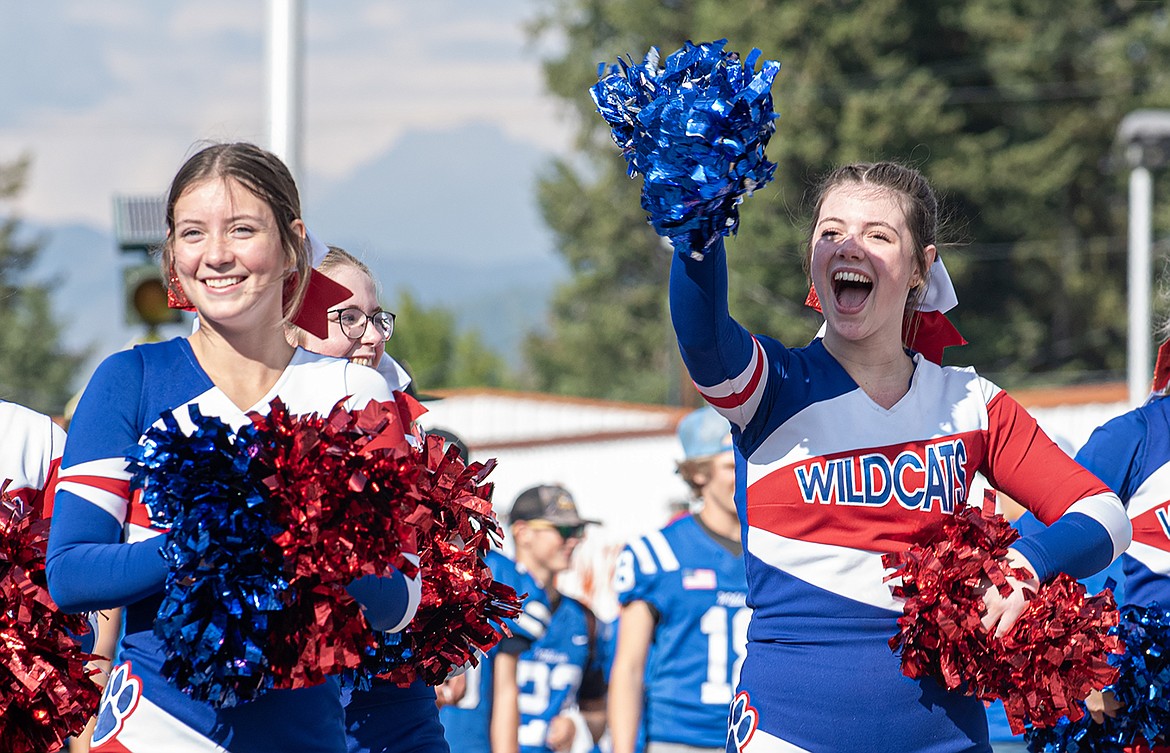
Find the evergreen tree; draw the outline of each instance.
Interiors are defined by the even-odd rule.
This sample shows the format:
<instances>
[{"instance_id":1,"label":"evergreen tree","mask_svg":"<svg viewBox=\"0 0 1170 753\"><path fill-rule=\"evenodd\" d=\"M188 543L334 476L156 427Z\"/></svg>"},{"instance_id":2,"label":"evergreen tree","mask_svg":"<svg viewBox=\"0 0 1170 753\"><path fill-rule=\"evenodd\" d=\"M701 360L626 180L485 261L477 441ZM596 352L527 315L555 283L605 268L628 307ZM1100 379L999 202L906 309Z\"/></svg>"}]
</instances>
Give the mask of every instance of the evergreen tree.
<instances>
[{"instance_id":1,"label":"evergreen tree","mask_svg":"<svg viewBox=\"0 0 1170 753\"><path fill-rule=\"evenodd\" d=\"M62 415L84 355L66 352L59 343L61 329L52 312L48 284L29 282L26 277L42 246L41 239L29 239L27 233L22 232L20 220L12 215L0 218L0 399L16 402L49 415ZM23 158L0 166L0 201L12 199L20 193L30 161Z\"/></svg>"},{"instance_id":2,"label":"evergreen tree","mask_svg":"<svg viewBox=\"0 0 1170 753\"><path fill-rule=\"evenodd\" d=\"M972 345L949 351L948 361L973 364L1003 384L1121 374L1125 356L1125 174L1114 141L1119 120L1133 108L1170 106L1170 31L1163 4L1127 0L973 0L963 3L905 2L901 0L558 0L534 30L564 36L563 52L545 63L548 88L575 108L580 125L576 156L553 164L541 182L542 209L574 277L556 293L550 330L528 341L527 355L541 388L611 398L670 400L677 398L676 353L665 307L667 256L637 203L640 179L628 180L623 161L588 95L599 64L658 46L664 56L690 41L728 40L727 48L745 54L754 46L784 65L772 89L779 118L768 156L778 164L775 181L742 205L740 234L729 242L731 312L747 327L795 345L806 341L820 324L820 317L804 309L808 190L818 177L844 162L895 159L921 168L940 192L950 218L941 249L962 301L952 317ZM1166 196L1170 183L1160 176L1155 196ZM1170 224L1170 213L1160 210L1157 227Z\"/></svg>"},{"instance_id":3,"label":"evergreen tree","mask_svg":"<svg viewBox=\"0 0 1170 753\"><path fill-rule=\"evenodd\" d=\"M387 352L402 364L411 374L415 388L424 394L429 390L479 386L498 387L510 386L512 380L501 357L485 345L475 330L458 333L454 315L443 307L425 307L404 289L396 297L396 325L393 337L387 344Z\"/></svg>"}]
</instances>

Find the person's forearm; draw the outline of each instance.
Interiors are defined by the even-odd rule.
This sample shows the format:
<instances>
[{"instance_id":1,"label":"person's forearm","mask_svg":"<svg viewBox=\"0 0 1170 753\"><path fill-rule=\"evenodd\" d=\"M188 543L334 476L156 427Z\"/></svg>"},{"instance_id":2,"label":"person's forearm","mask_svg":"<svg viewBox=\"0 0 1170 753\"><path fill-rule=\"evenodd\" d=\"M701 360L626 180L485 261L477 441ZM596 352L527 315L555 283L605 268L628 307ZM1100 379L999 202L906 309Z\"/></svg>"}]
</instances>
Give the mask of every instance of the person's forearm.
<instances>
[{"instance_id":1,"label":"person's forearm","mask_svg":"<svg viewBox=\"0 0 1170 753\"><path fill-rule=\"evenodd\" d=\"M492 753L518 753L519 749L518 734L520 721L519 706L519 691L516 678L517 657L506 653L498 653L493 659L493 693L492 712L489 731Z\"/></svg>"},{"instance_id":2,"label":"person's forearm","mask_svg":"<svg viewBox=\"0 0 1170 753\"><path fill-rule=\"evenodd\" d=\"M163 535L133 543L121 543L121 528L108 513L72 495L57 493L46 560L46 575L50 594L62 611L71 613L115 608L128 605L162 590L166 582L167 566L159 551L164 541Z\"/></svg>"},{"instance_id":3,"label":"person's forearm","mask_svg":"<svg viewBox=\"0 0 1170 753\"><path fill-rule=\"evenodd\" d=\"M641 671L624 672L622 678L618 678L618 667L615 666L609 689L607 705L607 716L612 744L613 753L634 753L637 742L643 703L643 677Z\"/></svg>"},{"instance_id":4,"label":"person's forearm","mask_svg":"<svg viewBox=\"0 0 1170 753\"><path fill-rule=\"evenodd\" d=\"M519 748L518 739L519 717L518 711L511 704L493 705L490 733L492 753L518 753Z\"/></svg>"},{"instance_id":5,"label":"person's forearm","mask_svg":"<svg viewBox=\"0 0 1170 753\"><path fill-rule=\"evenodd\" d=\"M364 615L372 628L380 631L397 632L405 629L416 614L421 595L421 574L417 573L411 577L407 577L401 571L395 570L384 577L366 576L350 583L346 590L363 608ZM417 565L418 559L416 555L406 555Z\"/></svg>"}]
</instances>

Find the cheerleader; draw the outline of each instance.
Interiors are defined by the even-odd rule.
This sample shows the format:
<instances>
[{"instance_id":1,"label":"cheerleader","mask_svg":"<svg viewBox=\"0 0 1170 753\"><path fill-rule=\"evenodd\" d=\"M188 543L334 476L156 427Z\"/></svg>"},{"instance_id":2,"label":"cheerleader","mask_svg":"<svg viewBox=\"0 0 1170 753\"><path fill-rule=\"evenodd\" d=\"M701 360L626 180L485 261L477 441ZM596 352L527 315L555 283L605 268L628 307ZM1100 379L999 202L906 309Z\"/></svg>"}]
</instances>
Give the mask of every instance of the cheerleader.
<instances>
[{"instance_id":1,"label":"cheerleader","mask_svg":"<svg viewBox=\"0 0 1170 753\"><path fill-rule=\"evenodd\" d=\"M975 697L947 691L933 679L908 679L888 644L903 610L883 578L882 553L902 550L927 526L951 514L965 500L976 471L1031 510L1049 528L1013 543L1003 564L1028 575L1008 578L1009 592L986 589L983 627L997 636L1006 635L1024 610L1026 594L1060 571L1081 578L1104 568L1129 545L1131 527L1117 496L1056 446L1017 402L969 368L941 367L923 355L941 358L941 349L903 335L936 332L920 311L953 294L937 253L937 201L927 181L916 170L892 163L860 163L835 169L818 188L806 263L826 321L825 334L800 348L746 331L728 312L727 260L720 240L701 258L676 252L670 279L670 311L685 364L703 397L731 422L737 457L737 496L752 613L738 690L731 707L729 751L823 751L852 750L933 753L990 750L983 704Z\"/></svg>"},{"instance_id":2,"label":"cheerleader","mask_svg":"<svg viewBox=\"0 0 1170 753\"><path fill-rule=\"evenodd\" d=\"M191 698L162 675L163 646L152 630L168 570L159 552L168 534L151 522L148 510L131 496L125 455L167 410L188 427L192 408L238 428L250 422L249 412L267 413L270 402L279 397L293 414L326 413L342 398L354 410L373 400L392 400L385 381L372 370L291 346L284 336L284 326L298 314L310 281L310 257L296 184L279 158L248 143L210 145L190 158L174 177L166 200L166 239L160 259L175 305L196 311L200 325L189 337L139 346L106 358L89 382L75 412L63 458L47 558L48 585L55 600L66 612L124 607L125 632L118 661L103 695L93 740L96 751L345 751L344 714L336 681L294 690L277 690L232 708L217 708ZM349 589L374 629L397 630L407 625L418 605L418 583L397 571L356 581Z\"/></svg>"},{"instance_id":3,"label":"cheerleader","mask_svg":"<svg viewBox=\"0 0 1170 753\"><path fill-rule=\"evenodd\" d=\"M1170 527L1166 520L1166 501L1170 496L1167 475L1170 470L1170 352L1170 343L1164 343L1159 350L1153 392L1145 404L1104 424L1095 430L1077 455L1077 460L1120 495L1133 526L1133 543L1120 559L1124 575L1124 603L1140 607L1156 606L1164 610L1170 608ZM1085 702L1093 721L1100 724L1127 711L1112 692L1095 691ZM1153 750L1162 753L1170 750L1164 739L1159 739ZM1148 750L1139 738L1131 750ZM1150 698L1159 698L1161 693L1151 691Z\"/></svg>"}]
</instances>

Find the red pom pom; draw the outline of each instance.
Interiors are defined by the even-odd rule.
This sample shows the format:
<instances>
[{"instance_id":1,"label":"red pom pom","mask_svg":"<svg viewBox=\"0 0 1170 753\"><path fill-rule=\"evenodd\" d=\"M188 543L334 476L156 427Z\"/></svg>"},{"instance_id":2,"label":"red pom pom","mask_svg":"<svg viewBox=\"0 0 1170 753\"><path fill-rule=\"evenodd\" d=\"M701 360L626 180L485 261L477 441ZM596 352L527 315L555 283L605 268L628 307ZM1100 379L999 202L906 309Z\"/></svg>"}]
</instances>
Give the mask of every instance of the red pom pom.
<instances>
[{"instance_id":1,"label":"red pom pom","mask_svg":"<svg viewBox=\"0 0 1170 753\"><path fill-rule=\"evenodd\" d=\"M44 559L49 520L33 518L32 511L23 501L3 493L7 480L0 489L0 738L6 751L29 753L58 749L68 736L79 733L97 709L101 691L84 664L97 657L82 652L75 636L90 632L84 616L62 614L48 595L44 570Z\"/></svg>"},{"instance_id":2,"label":"red pom pom","mask_svg":"<svg viewBox=\"0 0 1170 753\"><path fill-rule=\"evenodd\" d=\"M476 650L487 651L501 639L494 625L519 614L520 600L511 588L494 581L482 557L502 540L502 531L490 504L492 486L484 481L495 462L465 464L454 447L444 454L442 437L425 437L412 427L421 407L401 392L392 403L371 402L360 411L348 412L338 404L328 416L291 416L281 402L275 400L267 416L253 416L253 422L266 436L263 463L272 471L265 481L276 511L274 521L284 532L275 538L282 548L294 603L276 617L269 652L277 688L295 688L321 683L326 675L361 669L364 659L375 654L379 641L345 586L366 575L385 575L394 567L409 576L421 573L422 598L415 618L401 636L401 664L385 676L405 686L420 676L433 685L442 681L452 669L474 659ZM418 553L417 567L404 555Z\"/></svg>"},{"instance_id":3,"label":"red pom pom","mask_svg":"<svg viewBox=\"0 0 1170 753\"><path fill-rule=\"evenodd\" d=\"M278 399L266 416L253 416L253 423L267 435L263 462L272 471L265 481L270 491L277 525L284 531L275 541L282 548L294 603L281 613L272 629L271 660L278 688L296 688L323 683L325 676L359 668L365 653L376 644L359 604L346 592L346 585L366 575L385 576L394 568L414 577L418 569L404 554L415 552L416 525L411 522L417 509L416 472L397 405L372 401L360 411L348 412L339 404L327 415L292 416Z\"/></svg>"},{"instance_id":4,"label":"red pom pom","mask_svg":"<svg viewBox=\"0 0 1170 753\"><path fill-rule=\"evenodd\" d=\"M476 660L476 650L487 652L500 640L503 620L520 614L520 600L513 589L495 581L483 558L489 550L502 542L502 530L490 504L492 485L484 481L496 462L465 464L454 446L443 452L443 437L431 436L413 454L419 470L416 490L420 504L412 522L417 525L422 586L422 597L418 612L401 637L408 661L388 674L388 678L404 686L421 676L428 684L439 684L453 668Z\"/></svg>"},{"instance_id":5,"label":"red pom pom","mask_svg":"<svg viewBox=\"0 0 1170 753\"><path fill-rule=\"evenodd\" d=\"M899 633L890 639L890 647L901 652L903 674L913 678L932 677L949 690L961 689L986 701L1002 699L1014 733L1023 733L1025 721L1037 727L1053 726L1063 715L1076 721L1084 714L1079 702L1093 690L1115 681L1117 669L1108 665L1107 654L1122 652L1121 642L1107 631L1118 623L1118 612L1110 591L1087 598L1084 586L1063 573L1039 588L1010 632L998 640L981 625L984 608L982 594L989 584L1005 595L1010 592L1003 562L1009 546L1019 535L1001 515L966 506L950 518L924 529L918 541L904 552L884 555L883 564L896 570L886 579L901 578L902 585L894 587L894 595L906 599Z\"/></svg>"}]
</instances>

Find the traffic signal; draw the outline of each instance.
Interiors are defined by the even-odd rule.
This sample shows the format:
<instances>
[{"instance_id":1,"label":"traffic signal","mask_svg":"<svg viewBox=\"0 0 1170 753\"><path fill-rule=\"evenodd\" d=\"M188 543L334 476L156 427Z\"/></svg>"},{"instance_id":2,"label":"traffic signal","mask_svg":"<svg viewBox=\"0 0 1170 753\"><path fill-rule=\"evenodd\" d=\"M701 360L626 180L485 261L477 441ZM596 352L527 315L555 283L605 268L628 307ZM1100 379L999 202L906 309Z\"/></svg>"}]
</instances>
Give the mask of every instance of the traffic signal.
<instances>
[{"instance_id":1,"label":"traffic signal","mask_svg":"<svg viewBox=\"0 0 1170 753\"><path fill-rule=\"evenodd\" d=\"M180 322L182 317L179 310L168 308L167 290L161 275L161 270L157 264L146 262L129 266L123 269L123 285L126 323L132 325L145 325L152 329L162 325Z\"/></svg>"}]
</instances>

